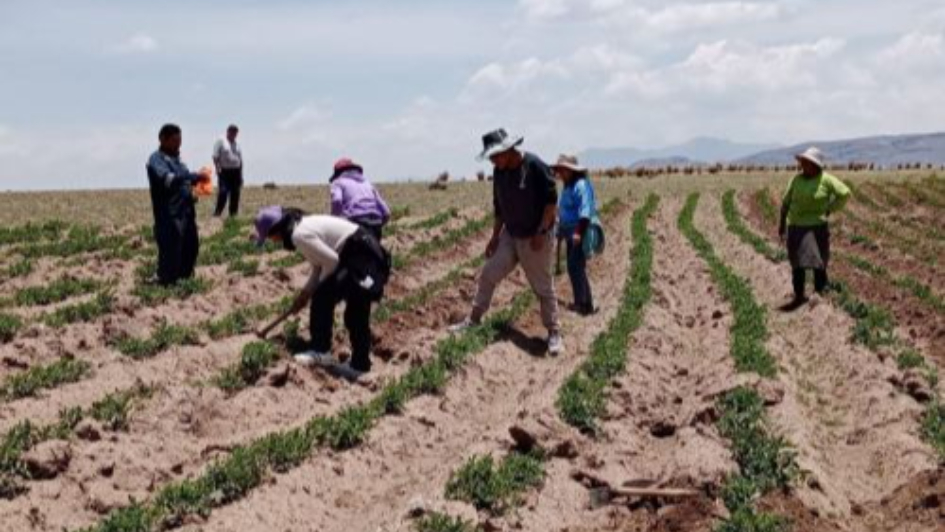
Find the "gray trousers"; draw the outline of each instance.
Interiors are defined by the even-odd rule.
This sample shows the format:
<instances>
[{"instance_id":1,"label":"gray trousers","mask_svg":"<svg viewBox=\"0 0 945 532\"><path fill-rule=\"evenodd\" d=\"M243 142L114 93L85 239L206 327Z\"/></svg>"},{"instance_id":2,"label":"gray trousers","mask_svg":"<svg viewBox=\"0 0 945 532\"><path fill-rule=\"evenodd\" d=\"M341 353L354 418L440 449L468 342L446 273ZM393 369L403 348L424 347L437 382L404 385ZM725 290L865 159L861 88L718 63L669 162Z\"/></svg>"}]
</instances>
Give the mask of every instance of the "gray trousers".
<instances>
[{"instance_id":1,"label":"gray trousers","mask_svg":"<svg viewBox=\"0 0 945 532\"><path fill-rule=\"evenodd\" d=\"M496 287L520 264L533 291L539 299L543 324L550 331L558 332L560 327L553 275L554 247L553 236L549 233L541 250L536 252L531 249L530 239L515 239L504 229L500 235L496 252L486 263L480 275L477 292L471 317L474 322L480 321L490 307Z\"/></svg>"}]
</instances>

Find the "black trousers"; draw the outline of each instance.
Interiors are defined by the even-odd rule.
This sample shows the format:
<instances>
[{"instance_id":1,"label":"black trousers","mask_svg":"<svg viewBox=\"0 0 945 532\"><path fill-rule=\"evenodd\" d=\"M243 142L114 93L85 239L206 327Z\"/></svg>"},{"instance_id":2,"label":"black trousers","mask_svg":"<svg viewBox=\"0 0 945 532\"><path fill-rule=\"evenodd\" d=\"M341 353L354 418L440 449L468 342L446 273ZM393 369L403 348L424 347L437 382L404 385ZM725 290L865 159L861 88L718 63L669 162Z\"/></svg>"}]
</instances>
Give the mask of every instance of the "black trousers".
<instances>
[{"instance_id":1,"label":"black trousers","mask_svg":"<svg viewBox=\"0 0 945 532\"><path fill-rule=\"evenodd\" d=\"M352 350L351 367L359 371L368 372L371 368L370 354L372 342L370 325L371 301L368 295L346 288L344 283L339 280L337 275L330 275L316 290L311 302L310 311L310 332L313 349L321 353L330 352L332 345L335 307L342 301L346 303L344 322L349 335Z\"/></svg>"},{"instance_id":2,"label":"black trousers","mask_svg":"<svg viewBox=\"0 0 945 532\"><path fill-rule=\"evenodd\" d=\"M221 216L229 198L229 215L232 217L238 215L241 191L243 183L242 168L236 169L223 169L219 176L219 181L217 201L214 216Z\"/></svg>"},{"instance_id":3,"label":"black trousers","mask_svg":"<svg viewBox=\"0 0 945 532\"><path fill-rule=\"evenodd\" d=\"M382 241L383 225L373 220L360 219L357 218L349 220L356 224L376 239L379 244Z\"/></svg>"},{"instance_id":4,"label":"black trousers","mask_svg":"<svg viewBox=\"0 0 945 532\"><path fill-rule=\"evenodd\" d=\"M800 299L804 297L806 278L806 269L802 268L794 268L792 271L792 281L795 298ZM827 269L813 269L815 290L818 293L823 293L827 287L828 281Z\"/></svg>"},{"instance_id":5,"label":"black trousers","mask_svg":"<svg viewBox=\"0 0 945 532\"><path fill-rule=\"evenodd\" d=\"M158 270L157 274L159 283L163 285L171 285L176 283L180 280L193 277L199 251L199 236L195 218L191 215L185 215L181 217L158 221L155 225L154 231L158 250Z\"/></svg>"}]
</instances>

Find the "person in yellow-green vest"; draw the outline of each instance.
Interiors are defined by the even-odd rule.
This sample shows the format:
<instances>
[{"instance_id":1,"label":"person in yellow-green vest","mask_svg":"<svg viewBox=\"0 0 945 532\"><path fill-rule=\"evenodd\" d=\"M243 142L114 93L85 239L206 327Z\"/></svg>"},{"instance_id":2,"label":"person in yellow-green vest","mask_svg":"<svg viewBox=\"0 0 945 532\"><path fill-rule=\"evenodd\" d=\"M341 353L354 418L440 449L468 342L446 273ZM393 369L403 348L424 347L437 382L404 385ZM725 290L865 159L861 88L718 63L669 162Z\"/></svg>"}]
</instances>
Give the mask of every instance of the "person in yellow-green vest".
<instances>
[{"instance_id":1,"label":"person in yellow-green vest","mask_svg":"<svg viewBox=\"0 0 945 532\"><path fill-rule=\"evenodd\" d=\"M792 280L794 295L793 303L799 305L805 301L805 282L807 270L813 270L815 291L819 294L824 292L828 284L827 270L830 258L830 236L828 221L830 215L843 209L851 195L851 190L839 179L825 171L824 156L819 149L813 147L795 157L802 171L791 180L783 197L780 220L779 234L786 242L789 260L792 270Z\"/></svg>"}]
</instances>

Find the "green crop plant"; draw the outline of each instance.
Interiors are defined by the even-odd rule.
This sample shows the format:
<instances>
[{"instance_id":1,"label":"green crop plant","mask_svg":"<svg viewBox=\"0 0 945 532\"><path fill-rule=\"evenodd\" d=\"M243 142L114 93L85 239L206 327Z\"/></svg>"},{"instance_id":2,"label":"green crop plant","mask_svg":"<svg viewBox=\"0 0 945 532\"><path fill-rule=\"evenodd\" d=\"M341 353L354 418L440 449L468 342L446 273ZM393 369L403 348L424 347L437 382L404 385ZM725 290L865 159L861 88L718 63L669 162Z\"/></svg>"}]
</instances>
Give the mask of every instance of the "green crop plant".
<instances>
[{"instance_id":1,"label":"green crop plant","mask_svg":"<svg viewBox=\"0 0 945 532\"><path fill-rule=\"evenodd\" d=\"M228 273L235 273L245 277L252 277L258 275L260 264L259 260L248 260L240 258L232 261L228 264Z\"/></svg>"},{"instance_id":2,"label":"green crop plant","mask_svg":"<svg viewBox=\"0 0 945 532\"><path fill-rule=\"evenodd\" d=\"M922 420L922 433L924 438L937 452L941 462L945 463L945 405L940 398L937 398L927 409Z\"/></svg>"},{"instance_id":3,"label":"green crop plant","mask_svg":"<svg viewBox=\"0 0 945 532\"><path fill-rule=\"evenodd\" d=\"M102 288L102 283L92 279L86 279L63 277L42 286L29 287L18 290L13 297L18 306L43 306L61 302L73 297L90 294Z\"/></svg>"},{"instance_id":4,"label":"green crop plant","mask_svg":"<svg viewBox=\"0 0 945 532\"><path fill-rule=\"evenodd\" d=\"M90 413L91 417L101 423L106 430L115 431L127 430L128 420L134 409L140 402L151 397L154 389L139 383L131 389L115 392L94 403L91 408Z\"/></svg>"},{"instance_id":5,"label":"green crop plant","mask_svg":"<svg viewBox=\"0 0 945 532\"><path fill-rule=\"evenodd\" d=\"M410 216L411 210L409 206L394 206L391 210L391 221L396 222L402 219Z\"/></svg>"},{"instance_id":6,"label":"green crop plant","mask_svg":"<svg viewBox=\"0 0 945 532\"><path fill-rule=\"evenodd\" d=\"M403 313L419 307L423 305L443 290L453 285L461 279L464 272L481 266L485 260L482 256L478 256L455 267L442 277L427 284L413 291L409 295L397 300L386 300L379 305L372 314L372 319L376 322L381 323L387 321L395 315Z\"/></svg>"},{"instance_id":7,"label":"green crop plant","mask_svg":"<svg viewBox=\"0 0 945 532\"><path fill-rule=\"evenodd\" d=\"M16 335L23 326L23 322L21 318L12 314L0 313L0 343L10 342Z\"/></svg>"},{"instance_id":8,"label":"green crop plant","mask_svg":"<svg viewBox=\"0 0 945 532\"><path fill-rule=\"evenodd\" d=\"M758 235L752 231L744 224L735 204L735 190L730 190L724 193L722 200L722 204L723 214L727 224L729 231L736 235L744 242L751 246L760 254L766 257L774 263L783 262L787 260L787 255L784 250L772 247L765 238Z\"/></svg>"},{"instance_id":9,"label":"green crop plant","mask_svg":"<svg viewBox=\"0 0 945 532\"><path fill-rule=\"evenodd\" d=\"M741 471L727 478L722 488L722 498L731 515L717 527L716 531L734 532L781 531L787 522L781 517L758 511L752 506L758 498L770 492L788 487L800 474L795 452L784 438L770 435L763 400L754 389L739 387L718 398L717 407L721 415L716 425L720 434L731 441L733 456Z\"/></svg>"},{"instance_id":10,"label":"green crop plant","mask_svg":"<svg viewBox=\"0 0 945 532\"><path fill-rule=\"evenodd\" d=\"M597 431L597 419L604 413L606 401L606 389L612 379L624 371L626 363L628 338L641 324L644 309L652 294L651 281L653 257L653 240L647 229L647 221L658 206L659 197L651 194L645 204L632 215L631 230L634 244L631 254L631 268L623 288L620 308L606 329L592 343L590 356L564 383L557 393L556 406L562 419L585 432L592 433Z\"/></svg>"},{"instance_id":11,"label":"green crop plant","mask_svg":"<svg viewBox=\"0 0 945 532\"><path fill-rule=\"evenodd\" d=\"M7 400L13 400L35 396L40 390L54 388L64 384L77 382L89 374L92 366L87 362L71 358L62 358L48 365L42 366L35 366L26 371L8 376L0 388L0 398Z\"/></svg>"},{"instance_id":12,"label":"green crop plant","mask_svg":"<svg viewBox=\"0 0 945 532\"><path fill-rule=\"evenodd\" d=\"M196 330L185 327L169 325L166 321L162 321L148 338L123 337L114 342L114 346L123 354L135 359L150 358L174 346L183 345L199 345L199 336Z\"/></svg>"},{"instance_id":13,"label":"green crop plant","mask_svg":"<svg viewBox=\"0 0 945 532\"><path fill-rule=\"evenodd\" d=\"M532 488L540 486L545 479L544 458L539 454L528 454L513 452L498 463L490 456L478 456L470 458L462 467L453 473L446 487L446 495L448 499L468 502L479 510L485 510L495 515L500 515L512 508L521 504L523 493Z\"/></svg>"},{"instance_id":14,"label":"green crop plant","mask_svg":"<svg viewBox=\"0 0 945 532\"><path fill-rule=\"evenodd\" d=\"M477 532L481 529L475 524L458 517L451 516L437 512L432 512L418 519L414 524L414 530L417 532Z\"/></svg>"},{"instance_id":15,"label":"green crop plant","mask_svg":"<svg viewBox=\"0 0 945 532\"><path fill-rule=\"evenodd\" d=\"M120 532L162 530L181 526L188 515L208 516L212 509L240 499L262 483L269 472L285 472L301 464L316 447L328 447L338 450L347 449L364 441L368 431L380 417L388 414L381 399L393 386L404 390L403 401L419 396L419 388L411 387L402 379L387 386L374 400L363 406L349 407L334 416L318 416L309 421L303 428L269 434L238 448L212 466L200 477L170 484L163 487L150 504L136 504L114 510L99 524L83 529L83 532ZM510 321L522 315L535 299L530 292L524 292L516 297L510 306L492 315L480 325L469 329L458 336L443 340L435 346L435 358L427 363L443 366L451 374L458 370L471 356L485 348Z\"/></svg>"},{"instance_id":16,"label":"green crop plant","mask_svg":"<svg viewBox=\"0 0 945 532\"><path fill-rule=\"evenodd\" d=\"M275 346L268 342L251 342L244 347L238 364L225 368L214 380L214 384L228 392L233 393L253 385L265 372L268 368L278 360L279 354Z\"/></svg>"},{"instance_id":17,"label":"green crop plant","mask_svg":"<svg viewBox=\"0 0 945 532\"><path fill-rule=\"evenodd\" d=\"M112 311L115 299L111 292L101 292L89 301L61 307L50 313L44 314L41 319L47 325L54 328L61 328L69 324L90 322L100 317L108 314Z\"/></svg>"},{"instance_id":18,"label":"green crop plant","mask_svg":"<svg viewBox=\"0 0 945 532\"><path fill-rule=\"evenodd\" d=\"M211 281L198 277L179 280L176 284L168 286L163 286L147 281L141 281L137 282L135 287L132 291L132 295L138 298L143 304L151 306L165 302L172 299L178 299L182 300L187 299L195 295L203 294L209 292L213 285Z\"/></svg>"},{"instance_id":19,"label":"green crop plant","mask_svg":"<svg viewBox=\"0 0 945 532\"><path fill-rule=\"evenodd\" d=\"M878 306L867 303L857 298L846 284L838 281L831 284L830 291L833 299L837 305L854 319L853 340L872 349L896 344L895 322L893 316L886 310Z\"/></svg>"},{"instance_id":20,"label":"green crop plant","mask_svg":"<svg viewBox=\"0 0 945 532\"><path fill-rule=\"evenodd\" d=\"M423 241L416 245L404 255L394 255L394 269L404 269L414 262L436 252L451 248L461 241L484 230L493 223L493 218L491 214L471 220L462 226L428 240Z\"/></svg>"},{"instance_id":21,"label":"green crop plant","mask_svg":"<svg viewBox=\"0 0 945 532\"><path fill-rule=\"evenodd\" d=\"M763 220L768 224L772 226L779 223L779 210L775 205L771 198L768 188L763 188L758 190L754 193L753 198L761 213Z\"/></svg>"},{"instance_id":22,"label":"green crop plant","mask_svg":"<svg viewBox=\"0 0 945 532\"><path fill-rule=\"evenodd\" d=\"M77 255L115 249L123 246L127 239L120 235L102 235L99 228L90 226L86 227L76 226L71 228L67 236L62 240L48 243L32 243L17 248L16 252L24 258L38 258L50 256L57 257L71 257Z\"/></svg>"},{"instance_id":23,"label":"green crop plant","mask_svg":"<svg viewBox=\"0 0 945 532\"><path fill-rule=\"evenodd\" d=\"M54 220L38 224L33 222L29 222L24 225L13 227L0 227L0 246L4 246L16 244L31 243L47 240L57 240L61 237L63 232L68 228L67 224L61 221Z\"/></svg>"},{"instance_id":24,"label":"green crop plant","mask_svg":"<svg viewBox=\"0 0 945 532\"><path fill-rule=\"evenodd\" d=\"M679 228L703 260L708 264L712 278L719 287L723 296L731 305L734 315L734 321L730 330L732 338L731 353L735 361L736 369L741 372L754 372L765 377L770 377L777 373L777 363L764 346L768 336L766 321L766 309L756 301L749 283L738 275L718 257L709 241L694 227L693 218L699 199L699 193L693 193L689 197L677 220Z\"/></svg>"},{"instance_id":25,"label":"green crop plant","mask_svg":"<svg viewBox=\"0 0 945 532\"><path fill-rule=\"evenodd\" d=\"M292 253L286 256L276 259L270 262L269 265L274 268L281 269L290 268L305 263L306 261L305 257L299 253Z\"/></svg>"},{"instance_id":26,"label":"green crop plant","mask_svg":"<svg viewBox=\"0 0 945 532\"><path fill-rule=\"evenodd\" d=\"M204 322L201 326L213 340L249 333L257 322L275 313L275 305L269 304L260 304L238 308L216 320Z\"/></svg>"},{"instance_id":27,"label":"green crop plant","mask_svg":"<svg viewBox=\"0 0 945 532\"><path fill-rule=\"evenodd\" d=\"M20 259L6 268L3 275L7 278L13 278L24 277L33 272L35 265L35 261L30 259Z\"/></svg>"},{"instance_id":28,"label":"green crop plant","mask_svg":"<svg viewBox=\"0 0 945 532\"><path fill-rule=\"evenodd\" d=\"M47 426L39 426L28 420L15 424L0 440L0 477L5 477L7 482L10 486L2 491L13 491L5 496L0 492L0 498L10 498L23 491L19 484L13 477L30 478L30 471L22 460L22 455L37 445L46 441L57 439L67 439L83 417L83 412L81 408L72 408L60 411L58 421Z\"/></svg>"}]
</instances>

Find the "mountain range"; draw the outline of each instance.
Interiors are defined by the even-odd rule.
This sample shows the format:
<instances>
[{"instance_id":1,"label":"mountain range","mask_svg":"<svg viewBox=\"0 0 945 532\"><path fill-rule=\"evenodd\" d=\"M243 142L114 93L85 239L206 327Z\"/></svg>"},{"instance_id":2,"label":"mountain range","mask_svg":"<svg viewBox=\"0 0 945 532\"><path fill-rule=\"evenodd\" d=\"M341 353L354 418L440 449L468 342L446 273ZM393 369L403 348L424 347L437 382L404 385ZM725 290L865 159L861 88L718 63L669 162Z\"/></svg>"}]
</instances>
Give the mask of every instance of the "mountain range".
<instances>
[{"instance_id":1,"label":"mountain range","mask_svg":"<svg viewBox=\"0 0 945 532\"><path fill-rule=\"evenodd\" d=\"M740 164L780 165L794 163L794 155L811 146L818 146L824 153L829 164L845 164L849 162L872 163L887 167L908 163L930 163L938 165L945 164L945 133L928 133L926 134L888 135L825 141L809 141L786 147L773 145L742 143L722 139L701 137L679 145L650 150L631 148L588 149L581 154L582 162L590 168L635 167L652 167L669 165L684 166L734 162Z\"/></svg>"}]
</instances>

